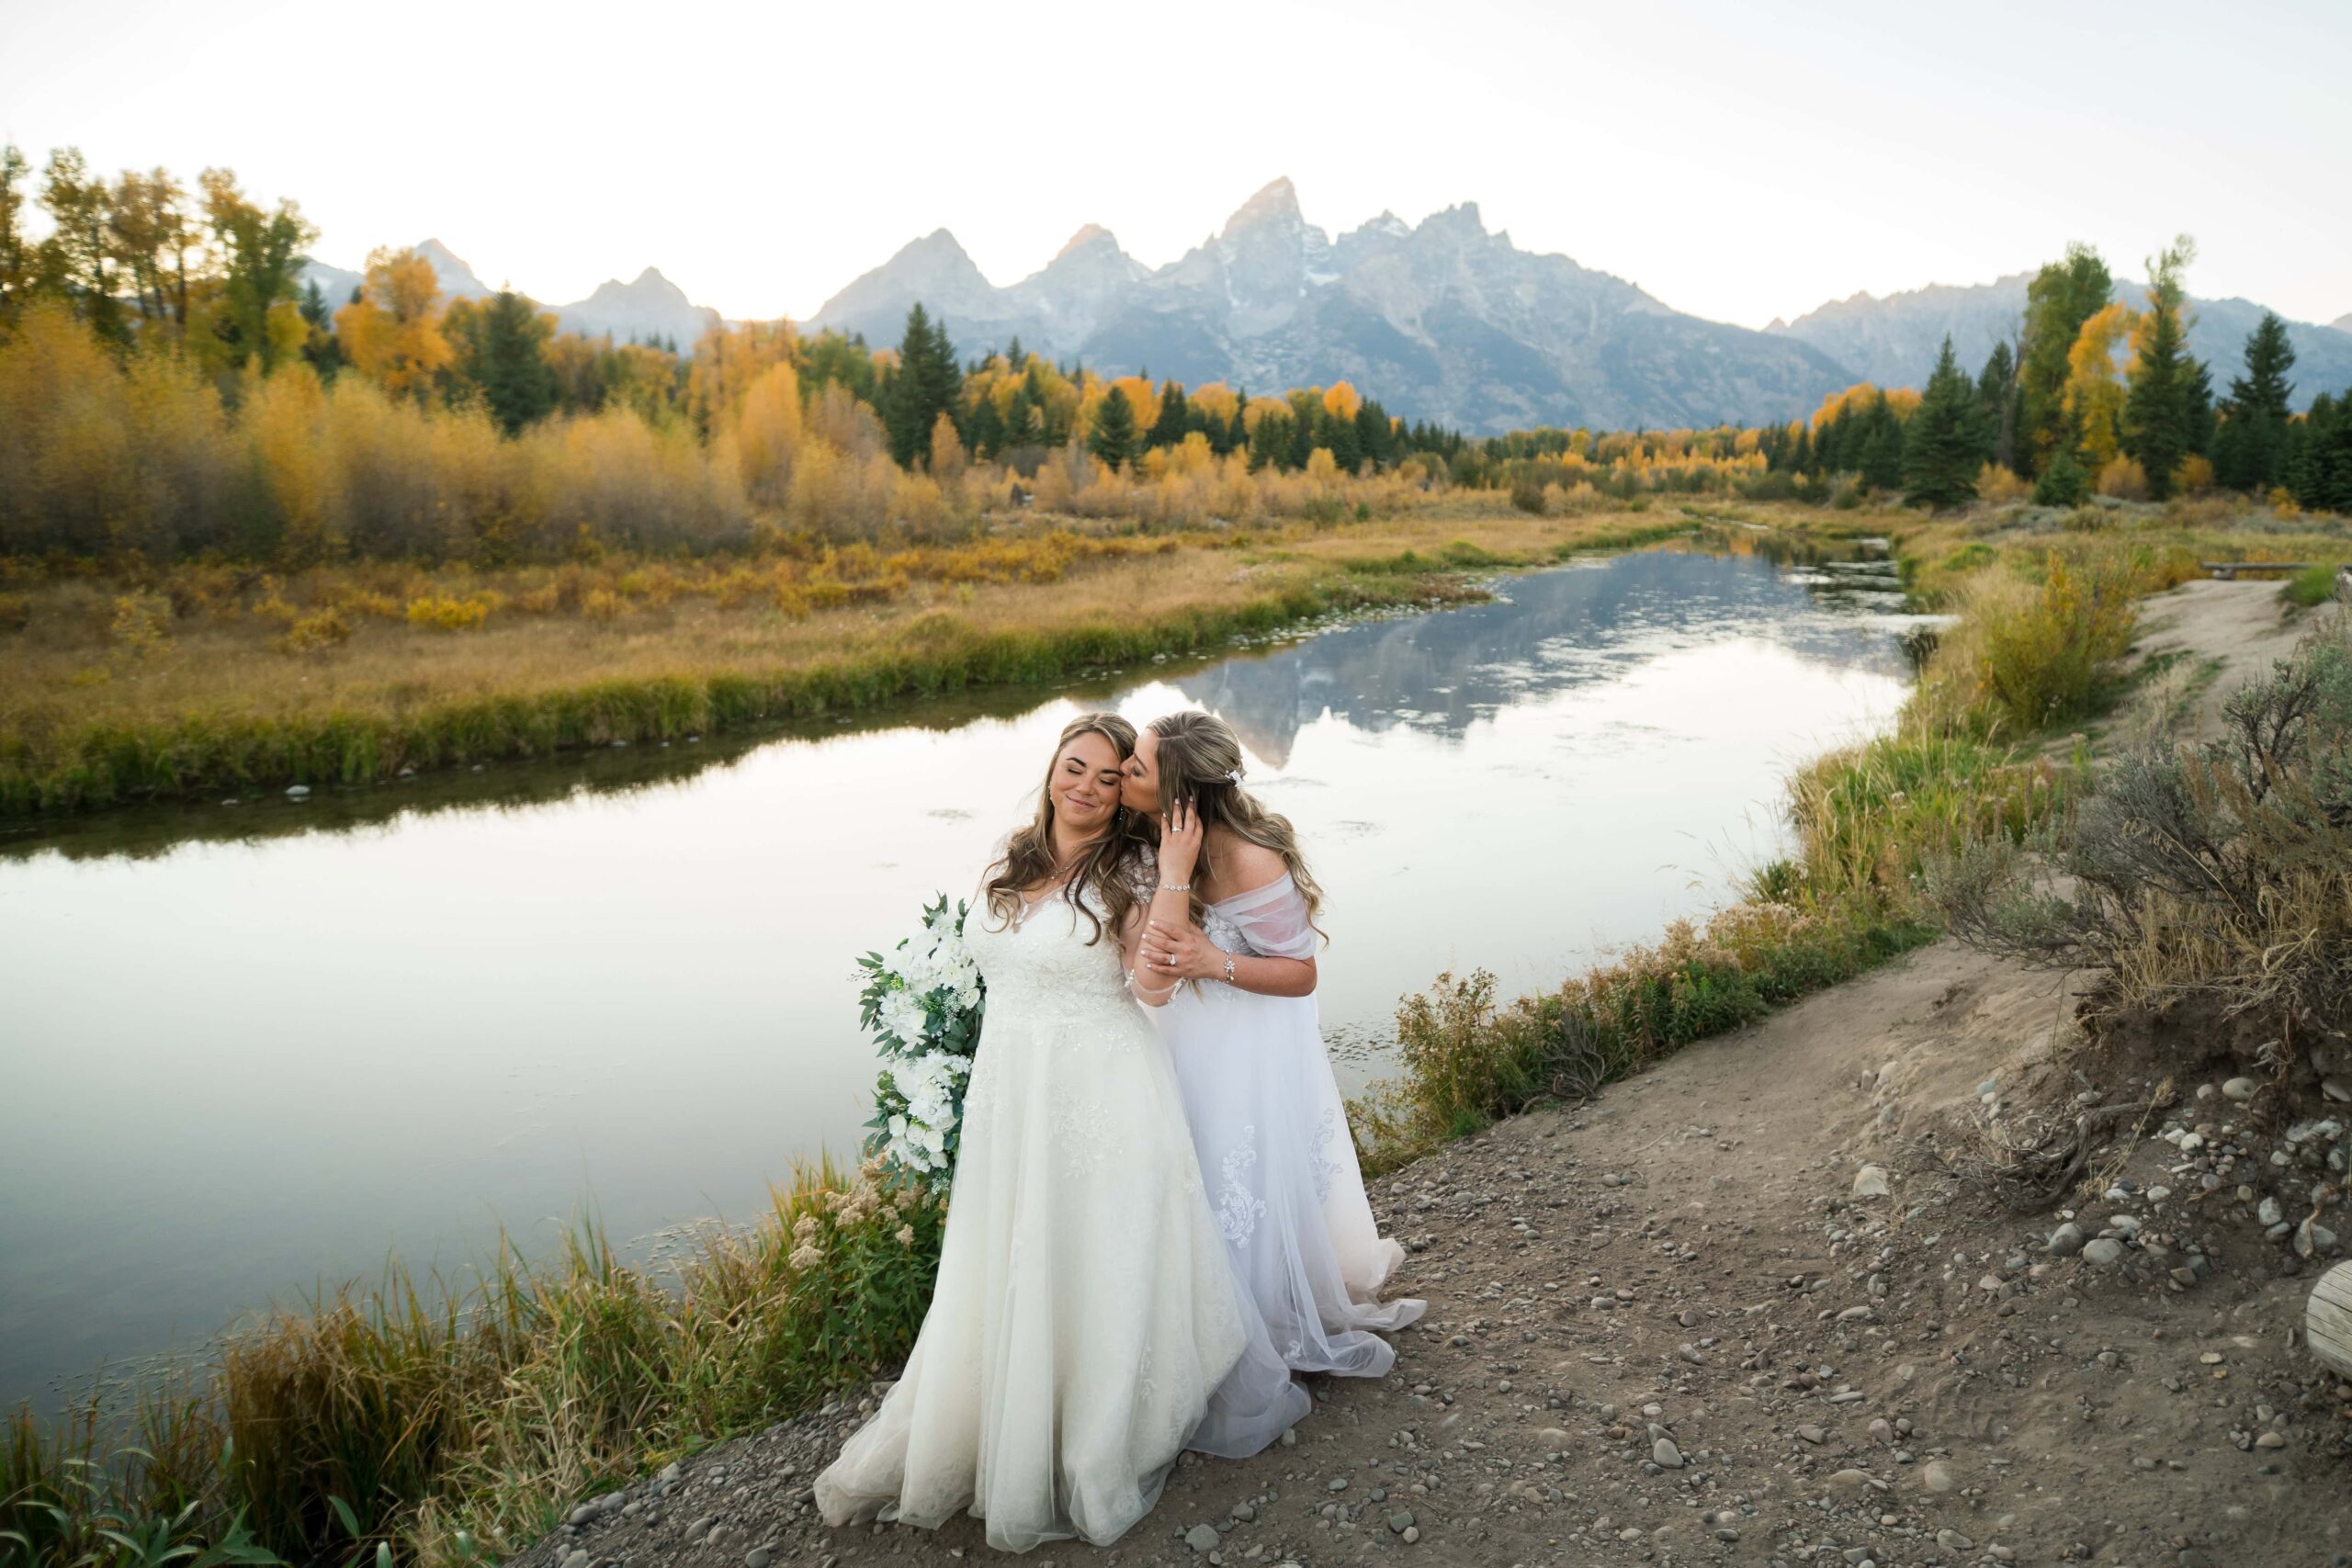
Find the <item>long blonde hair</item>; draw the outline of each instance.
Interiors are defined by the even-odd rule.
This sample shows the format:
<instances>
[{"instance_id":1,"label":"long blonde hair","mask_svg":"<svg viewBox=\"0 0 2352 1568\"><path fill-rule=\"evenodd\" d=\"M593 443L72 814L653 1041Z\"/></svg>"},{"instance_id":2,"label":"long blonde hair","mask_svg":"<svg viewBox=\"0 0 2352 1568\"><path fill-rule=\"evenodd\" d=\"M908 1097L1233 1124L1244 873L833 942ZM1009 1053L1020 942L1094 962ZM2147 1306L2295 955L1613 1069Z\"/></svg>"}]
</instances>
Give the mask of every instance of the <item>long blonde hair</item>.
<instances>
[{"instance_id":1,"label":"long blonde hair","mask_svg":"<svg viewBox=\"0 0 2352 1568\"><path fill-rule=\"evenodd\" d=\"M1136 733L1132 724L1114 713L1090 713L1073 719L1060 733L1041 789L1035 818L1010 836L1003 855L990 866L984 886L989 912L1001 923L1010 924L1023 912L1023 891L1049 879L1058 869L1052 841L1054 806L1051 787L1057 761L1072 741L1091 733L1109 741L1122 764L1134 753ZM1110 830L1086 847L1062 885L1063 897L1094 927L1088 946L1101 941L1106 927L1119 931L1137 901L1136 866L1139 863L1141 843L1132 813L1115 808ZM1091 892L1102 914L1085 900Z\"/></svg>"},{"instance_id":2,"label":"long blonde hair","mask_svg":"<svg viewBox=\"0 0 2352 1568\"><path fill-rule=\"evenodd\" d=\"M1300 852L1293 828L1286 818L1267 809L1240 785L1243 759L1238 739L1222 719L1203 711L1186 710L1159 718L1148 727L1158 739L1156 763L1163 808L1181 801L1192 803L1204 828L1204 863L1214 876L1215 865L1207 863L1208 831L1221 827L1238 838L1277 853L1306 904L1309 925L1325 935L1314 922L1324 897ZM1198 925L1205 910L1199 894L1192 896L1193 921Z\"/></svg>"}]
</instances>

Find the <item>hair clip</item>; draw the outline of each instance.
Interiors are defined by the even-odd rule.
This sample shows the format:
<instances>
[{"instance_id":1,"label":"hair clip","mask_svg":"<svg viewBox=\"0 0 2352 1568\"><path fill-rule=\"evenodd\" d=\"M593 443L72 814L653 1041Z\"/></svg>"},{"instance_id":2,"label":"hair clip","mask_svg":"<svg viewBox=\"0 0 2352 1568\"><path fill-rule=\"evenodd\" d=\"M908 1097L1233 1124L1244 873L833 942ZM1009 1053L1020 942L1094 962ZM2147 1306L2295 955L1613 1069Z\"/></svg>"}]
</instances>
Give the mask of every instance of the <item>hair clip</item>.
<instances>
[{"instance_id":1,"label":"hair clip","mask_svg":"<svg viewBox=\"0 0 2352 1568\"><path fill-rule=\"evenodd\" d=\"M1238 787L1242 781L1242 773L1238 768L1229 771L1226 776L1228 783Z\"/></svg>"}]
</instances>

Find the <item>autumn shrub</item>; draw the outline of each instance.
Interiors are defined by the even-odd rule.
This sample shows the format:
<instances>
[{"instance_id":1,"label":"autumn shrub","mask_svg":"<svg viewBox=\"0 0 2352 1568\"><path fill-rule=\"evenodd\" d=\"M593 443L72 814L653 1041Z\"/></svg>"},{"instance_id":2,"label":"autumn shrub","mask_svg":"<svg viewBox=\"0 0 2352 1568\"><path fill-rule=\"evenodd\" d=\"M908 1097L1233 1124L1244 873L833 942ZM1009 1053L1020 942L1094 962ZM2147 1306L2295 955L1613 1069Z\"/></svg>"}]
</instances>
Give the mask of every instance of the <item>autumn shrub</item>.
<instances>
[{"instance_id":1,"label":"autumn shrub","mask_svg":"<svg viewBox=\"0 0 2352 1568\"><path fill-rule=\"evenodd\" d=\"M2135 459L2120 456L2111 459L2099 468L2095 486L2096 493L2129 501L2145 500L2149 493L2149 485L2144 468Z\"/></svg>"},{"instance_id":2,"label":"autumn shrub","mask_svg":"<svg viewBox=\"0 0 2352 1568\"><path fill-rule=\"evenodd\" d=\"M2032 485L2007 467L1988 461L1981 466L1975 483L1976 496L1980 502L1996 506L2016 503L2031 498Z\"/></svg>"},{"instance_id":3,"label":"autumn shrub","mask_svg":"<svg viewBox=\"0 0 2352 1568\"><path fill-rule=\"evenodd\" d=\"M109 641L135 660L143 660L157 656L170 648L173 613L169 597L151 591L136 591L115 598L108 630Z\"/></svg>"},{"instance_id":4,"label":"autumn shrub","mask_svg":"<svg viewBox=\"0 0 2352 1568\"><path fill-rule=\"evenodd\" d=\"M353 627L339 611L330 608L298 619L269 644L276 651L295 656L323 653L345 644L353 635Z\"/></svg>"},{"instance_id":5,"label":"autumn shrub","mask_svg":"<svg viewBox=\"0 0 2352 1568\"><path fill-rule=\"evenodd\" d=\"M447 631L464 630L481 626L492 612L492 604L486 597L479 595L466 596L439 594L413 600L406 608L405 618L411 626Z\"/></svg>"},{"instance_id":6,"label":"autumn shrub","mask_svg":"<svg viewBox=\"0 0 2352 1568\"><path fill-rule=\"evenodd\" d=\"M2087 500L2091 491L2090 478L2071 454L2062 451L2055 456L2035 481L2031 499L2036 505L2071 508L2078 506Z\"/></svg>"},{"instance_id":7,"label":"autumn shrub","mask_svg":"<svg viewBox=\"0 0 2352 1568\"><path fill-rule=\"evenodd\" d=\"M610 589L599 587L589 590L580 600L579 613L587 619L598 622L613 622L627 613L627 605L621 595Z\"/></svg>"},{"instance_id":8,"label":"autumn shrub","mask_svg":"<svg viewBox=\"0 0 2352 1568\"><path fill-rule=\"evenodd\" d=\"M2087 714L2111 685L2113 663L2128 650L2137 621L2134 596L2144 589L2130 558L2119 551L2068 557L2055 550L2046 556L2041 582L2009 572L1979 574L1965 587L1962 620L1945 632L1922 677L1917 709L1931 725L1974 736L2021 735Z\"/></svg>"}]
</instances>

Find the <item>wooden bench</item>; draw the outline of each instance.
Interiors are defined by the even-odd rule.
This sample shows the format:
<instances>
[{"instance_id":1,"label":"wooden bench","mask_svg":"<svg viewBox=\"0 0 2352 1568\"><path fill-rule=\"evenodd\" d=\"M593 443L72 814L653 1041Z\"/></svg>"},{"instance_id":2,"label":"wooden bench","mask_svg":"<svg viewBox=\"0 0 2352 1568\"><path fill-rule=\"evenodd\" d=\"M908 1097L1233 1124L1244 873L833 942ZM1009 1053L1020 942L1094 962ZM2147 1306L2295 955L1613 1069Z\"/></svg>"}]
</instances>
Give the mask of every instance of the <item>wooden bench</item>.
<instances>
[{"instance_id":1,"label":"wooden bench","mask_svg":"<svg viewBox=\"0 0 2352 1568\"><path fill-rule=\"evenodd\" d=\"M2267 561L2199 562L2200 568L2221 581L2234 581L2238 574L2251 572L2277 572L2294 573L2309 570L2312 563ZM2339 570L2339 583L2343 575Z\"/></svg>"}]
</instances>

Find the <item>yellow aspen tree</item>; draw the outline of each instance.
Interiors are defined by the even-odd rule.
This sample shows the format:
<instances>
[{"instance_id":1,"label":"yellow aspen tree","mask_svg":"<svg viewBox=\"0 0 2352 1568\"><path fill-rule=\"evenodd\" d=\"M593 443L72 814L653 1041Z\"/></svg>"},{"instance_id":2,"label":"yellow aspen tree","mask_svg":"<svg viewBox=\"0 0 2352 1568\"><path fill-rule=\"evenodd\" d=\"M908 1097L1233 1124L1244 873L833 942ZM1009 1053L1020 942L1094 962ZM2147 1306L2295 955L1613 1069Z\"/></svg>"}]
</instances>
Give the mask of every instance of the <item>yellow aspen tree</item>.
<instances>
[{"instance_id":1,"label":"yellow aspen tree","mask_svg":"<svg viewBox=\"0 0 2352 1568\"><path fill-rule=\"evenodd\" d=\"M2127 391L2113 357L2118 345L2128 341L2137 324L2137 312L2116 301L2087 318L2068 353L2068 376L2063 390L2063 407L2078 434L2080 458L2096 474L2120 453L2119 423Z\"/></svg>"},{"instance_id":2,"label":"yellow aspen tree","mask_svg":"<svg viewBox=\"0 0 2352 1568\"><path fill-rule=\"evenodd\" d=\"M442 304L437 277L430 263L411 250L379 250L370 254L361 299L336 311L336 331L346 355L357 368L395 396L424 397L435 375L449 365L455 355L442 330Z\"/></svg>"}]
</instances>

